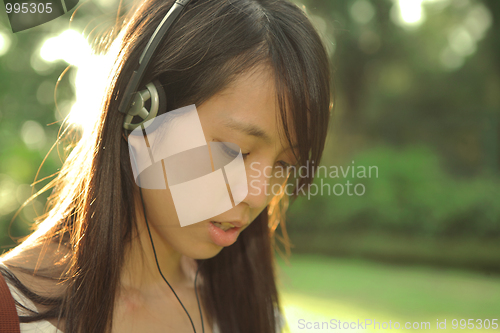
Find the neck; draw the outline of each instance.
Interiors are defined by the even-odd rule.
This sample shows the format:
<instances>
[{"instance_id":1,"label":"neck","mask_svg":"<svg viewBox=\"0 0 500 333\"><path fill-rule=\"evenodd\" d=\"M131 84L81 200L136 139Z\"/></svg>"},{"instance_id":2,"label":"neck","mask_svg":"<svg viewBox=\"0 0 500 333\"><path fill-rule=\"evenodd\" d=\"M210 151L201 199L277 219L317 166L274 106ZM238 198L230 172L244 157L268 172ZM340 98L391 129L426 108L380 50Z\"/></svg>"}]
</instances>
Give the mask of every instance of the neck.
<instances>
[{"instance_id":1,"label":"neck","mask_svg":"<svg viewBox=\"0 0 500 333\"><path fill-rule=\"evenodd\" d=\"M132 238L131 242L125 252L124 265L121 276L120 283L122 287L139 291L144 294L157 295L159 290L163 290L168 287L161 275L158 269L143 211L142 203L139 199L136 203L136 216L137 232ZM185 285L189 279L184 267L189 259L183 256L169 245L160 235L153 224L149 222L149 228L153 242L159 266L163 275L172 287L177 286Z\"/></svg>"}]
</instances>

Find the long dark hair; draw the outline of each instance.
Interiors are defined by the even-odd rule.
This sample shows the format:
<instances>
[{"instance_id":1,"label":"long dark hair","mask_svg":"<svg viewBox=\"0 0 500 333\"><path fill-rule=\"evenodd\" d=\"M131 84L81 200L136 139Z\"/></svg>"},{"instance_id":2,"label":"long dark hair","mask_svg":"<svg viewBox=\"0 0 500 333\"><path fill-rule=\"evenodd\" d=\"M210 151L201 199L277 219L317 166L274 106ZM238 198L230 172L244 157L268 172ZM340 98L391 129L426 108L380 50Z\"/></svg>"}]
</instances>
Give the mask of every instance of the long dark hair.
<instances>
[{"instance_id":1,"label":"long dark hair","mask_svg":"<svg viewBox=\"0 0 500 333\"><path fill-rule=\"evenodd\" d=\"M61 265L54 265L36 270L16 265L10 266L44 277L62 281L66 291L57 297L45 297L32 292L6 270L1 271L23 294L37 304L46 305L50 310L19 317L22 322L64 317L65 332L106 332L111 328L114 303L126 246L135 232L134 185L127 144L122 135L123 116L117 109L129 77L153 31L174 1L148 0L129 16L125 16L121 30L114 29L115 41L111 48L116 56L99 117L92 129L85 132L66 160L58 176L45 189L55 187L48 201L47 214L41 219L37 230L14 250L19 258L36 246L43 249L62 247L67 255L60 258ZM287 0L193 0L180 17L157 50L142 84L158 78L167 94L167 111L191 104L199 105L224 88L238 75L260 64L266 64L274 74L283 134L291 144L291 132L296 135L299 143L298 158L301 165L318 164L323 151L332 103L330 66L325 48L318 34L302 10ZM241 235L235 244L222 250L217 256L204 261L199 273L204 282L201 288L201 297L211 323L216 322L222 333L270 333L276 330L275 312L280 309L275 279L273 237L277 225L282 219L278 213L280 200L274 200ZM311 183L313 175L300 179L300 185ZM107 37L97 40L96 46L106 46Z\"/></svg>"}]
</instances>

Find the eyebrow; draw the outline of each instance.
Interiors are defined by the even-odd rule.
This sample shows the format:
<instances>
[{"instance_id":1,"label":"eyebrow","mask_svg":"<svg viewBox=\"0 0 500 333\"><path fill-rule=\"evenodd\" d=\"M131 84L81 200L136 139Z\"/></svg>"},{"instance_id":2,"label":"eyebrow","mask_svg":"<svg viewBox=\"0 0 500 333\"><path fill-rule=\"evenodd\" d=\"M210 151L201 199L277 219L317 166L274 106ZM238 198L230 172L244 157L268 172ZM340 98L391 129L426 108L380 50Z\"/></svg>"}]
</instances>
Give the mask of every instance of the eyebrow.
<instances>
[{"instance_id":1,"label":"eyebrow","mask_svg":"<svg viewBox=\"0 0 500 333\"><path fill-rule=\"evenodd\" d=\"M256 125L239 122L231 118L224 121L223 124L225 126L232 129L237 130L246 134L252 136L259 138L269 143L271 140L269 136L263 129Z\"/></svg>"}]
</instances>

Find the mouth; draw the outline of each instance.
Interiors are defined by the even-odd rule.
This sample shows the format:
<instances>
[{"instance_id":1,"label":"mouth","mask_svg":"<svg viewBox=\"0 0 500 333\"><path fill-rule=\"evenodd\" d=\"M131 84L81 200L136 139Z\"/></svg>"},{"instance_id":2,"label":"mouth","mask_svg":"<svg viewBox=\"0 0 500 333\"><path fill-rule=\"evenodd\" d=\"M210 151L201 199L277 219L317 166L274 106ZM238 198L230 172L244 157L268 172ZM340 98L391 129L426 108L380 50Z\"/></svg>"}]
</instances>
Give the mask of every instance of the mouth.
<instances>
[{"instance_id":1,"label":"mouth","mask_svg":"<svg viewBox=\"0 0 500 333\"><path fill-rule=\"evenodd\" d=\"M210 221L209 225L208 223L209 234L212 240L216 245L224 247L229 246L235 243L237 239L242 228L235 225L237 223L222 222Z\"/></svg>"},{"instance_id":2,"label":"mouth","mask_svg":"<svg viewBox=\"0 0 500 333\"><path fill-rule=\"evenodd\" d=\"M218 222L212 221L213 224L217 227L223 230L224 231L226 231L233 228L235 228L237 227L232 224L227 222Z\"/></svg>"}]
</instances>

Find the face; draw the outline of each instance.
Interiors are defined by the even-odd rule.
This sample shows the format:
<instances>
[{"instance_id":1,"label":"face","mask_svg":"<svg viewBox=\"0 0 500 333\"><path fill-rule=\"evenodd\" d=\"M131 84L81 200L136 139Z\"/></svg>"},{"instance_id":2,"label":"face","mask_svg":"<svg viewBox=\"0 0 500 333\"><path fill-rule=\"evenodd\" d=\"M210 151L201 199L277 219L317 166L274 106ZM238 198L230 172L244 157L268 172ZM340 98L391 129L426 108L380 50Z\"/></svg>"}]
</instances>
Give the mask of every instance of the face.
<instances>
[{"instance_id":1,"label":"face","mask_svg":"<svg viewBox=\"0 0 500 333\"><path fill-rule=\"evenodd\" d=\"M204 259L216 256L224 246L229 246L235 242L239 236L266 207L277 192L276 188L286 180L282 172L276 172L296 163L292 149L280 134L281 126L279 108L277 104L272 71L263 66L254 71L241 75L227 88L212 97L201 105L196 105L206 142L224 142L236 144L241 150L246 171L248 187L248 194L243 201L221 214L200 222L181 227L169 188L162 190L142 189L148 222L158 235L178 253L196 259ZM232 152L230 144L227 148Z\"/></svg>"}]
</instances>

